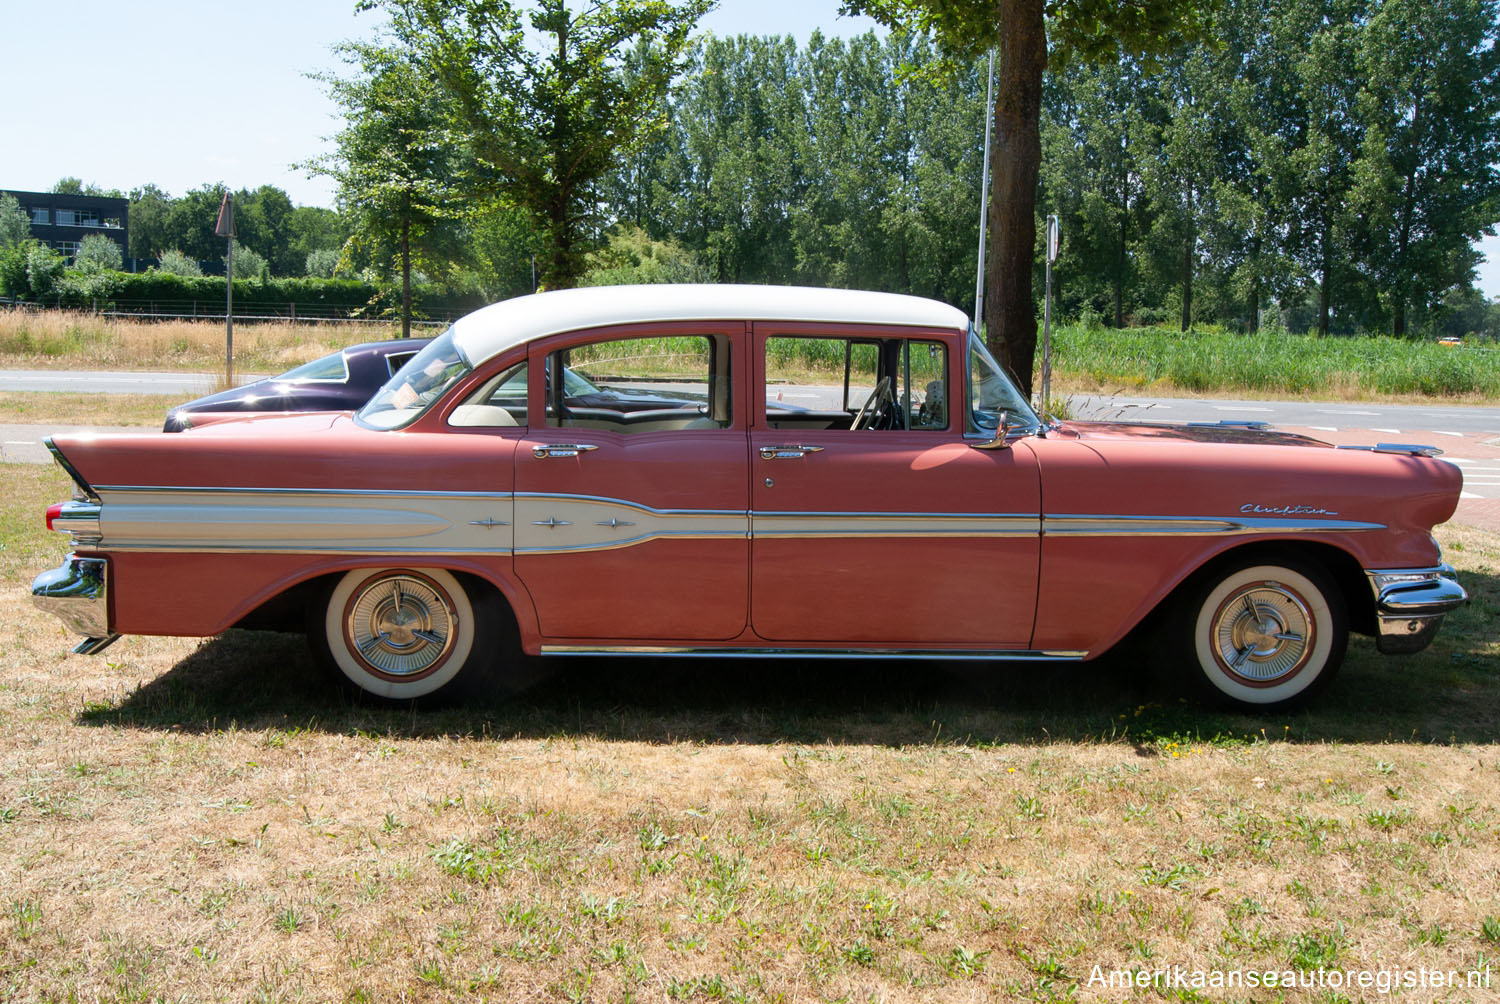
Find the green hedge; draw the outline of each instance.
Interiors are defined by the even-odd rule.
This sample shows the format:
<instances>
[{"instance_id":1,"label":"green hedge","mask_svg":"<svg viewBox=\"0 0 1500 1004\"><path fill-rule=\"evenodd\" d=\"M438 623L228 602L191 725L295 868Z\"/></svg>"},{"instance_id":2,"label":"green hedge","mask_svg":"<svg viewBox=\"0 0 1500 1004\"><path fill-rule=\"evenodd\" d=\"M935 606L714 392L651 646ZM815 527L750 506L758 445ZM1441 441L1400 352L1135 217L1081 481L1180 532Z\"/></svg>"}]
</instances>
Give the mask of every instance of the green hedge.
<instances>
[{"instance_id":1,"label":"green hedge","mask_svg":"<svg viewBox=\"0 0 1500 1004\"><path fill-rule=\"evenodd\" d=\"M307 278L237 279L234 283L235 313L251 312L258 304L284 312L289 303L308 308L308 315L335 312L367 317L393 316L400 311L400 290L355 280ZM101 275L92 286L89 296L63 295L61 305L79 307L104 306L106 302L121 310L149 310L151 304L158 304L157 312L170 313L179 305L197 302L200 310L211 311L225 301L225 279L219 276L187 277L157 271L139 273L112 272ZM413 289L413 310L422 315L463 314L484 305L484 301L474 294L453 292L439 288L422 287Z\"/></svg>"}]
</instances>

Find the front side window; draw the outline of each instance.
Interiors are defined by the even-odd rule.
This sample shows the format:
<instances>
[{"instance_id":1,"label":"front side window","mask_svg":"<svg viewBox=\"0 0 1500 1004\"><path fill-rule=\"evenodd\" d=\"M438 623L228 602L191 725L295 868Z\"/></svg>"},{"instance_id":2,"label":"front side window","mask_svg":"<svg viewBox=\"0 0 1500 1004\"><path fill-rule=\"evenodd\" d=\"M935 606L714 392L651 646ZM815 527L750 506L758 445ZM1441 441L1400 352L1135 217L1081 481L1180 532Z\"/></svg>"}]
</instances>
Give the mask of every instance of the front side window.
<instances>
[{"instance_id":1,"label":"front side window","mask_svg":"<svg viewBox=\"0 0 1500 1004\"><path fill-rule=\"evenodd\" d=\"M939 341L899 338L852 339L833 337L791 335L769 337L765 344L765 398L768 424L776 428L876 430L937 430L949 428L946 387L947 347Z\"/></svg>"},{"instance_id":2,"label":"front side window","mask_svg":"<svg viewBox=\"0 0 1500 1004\"><path fill-rule=\"evenodd\" d=\"M456 347L451 328L420 351L387 382L382 388L355 416L359 423L375 429L396 429L408 425L424 412L472 368Z\"/></svg>"},{"instance_id":3,"label":"front side window","mask_svg":"<svg viewBox=\"0 0 1500 1004\"><path fill-rule=\"evenodd\" d=\"M970 404L966 430L970 434L992 436L996 433L1002 420L1014 429L1037 429L1041 423L1026 401L977 336L971 333L969 340L969 364L967 378Z\"/></svg>"},{"instance_id":4,"label":"front side window","mask_svg":"<svg viewBox=\"0 0 1500 1004\"><path fill-rule=\"evenodd\" d=\"M721 336L695 335L600 340L556 351L547 356L546 423L549 427L605 429L623 433L727 428L731 423L728 340Z\"/></svg>"}]
</instances>

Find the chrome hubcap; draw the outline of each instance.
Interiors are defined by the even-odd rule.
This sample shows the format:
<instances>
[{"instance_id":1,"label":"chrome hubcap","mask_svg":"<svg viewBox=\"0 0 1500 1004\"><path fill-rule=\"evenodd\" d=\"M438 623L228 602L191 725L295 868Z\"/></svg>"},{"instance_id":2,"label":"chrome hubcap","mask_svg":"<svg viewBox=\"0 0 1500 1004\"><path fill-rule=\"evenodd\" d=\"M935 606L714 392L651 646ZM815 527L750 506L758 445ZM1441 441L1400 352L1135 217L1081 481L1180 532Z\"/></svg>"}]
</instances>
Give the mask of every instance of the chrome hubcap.
<instances>
[{"instance_id":1,"label":"chrome hubcap","mask_svg":"<svg viewBox=\"0 0 1500 1004\"><path fill-rule=\"evenodd\" d=\"M1312 650L1313 618L1302 598L1278 582L1262 582L1248 585L1230 594L1214 614L1212 641L1215 655L1222 671L1252 686L1269 686L1293 676L1303 668Z\"/></svg>"},{"instance_id":2,"label":"chrome hubcap","mask_svg":"<svg viewBox=\"0 0 1500 1004\"><path fill-rule=\"evenodd\" d=\"M345 633L351 649L367 667L378 675L403 679L415 678L435 670L446 658L454 644L456 615L446 594L431 581L409 573L400 573L377 579L365 585L350 604L345 616Z\"/></svg>"}]
</instances>

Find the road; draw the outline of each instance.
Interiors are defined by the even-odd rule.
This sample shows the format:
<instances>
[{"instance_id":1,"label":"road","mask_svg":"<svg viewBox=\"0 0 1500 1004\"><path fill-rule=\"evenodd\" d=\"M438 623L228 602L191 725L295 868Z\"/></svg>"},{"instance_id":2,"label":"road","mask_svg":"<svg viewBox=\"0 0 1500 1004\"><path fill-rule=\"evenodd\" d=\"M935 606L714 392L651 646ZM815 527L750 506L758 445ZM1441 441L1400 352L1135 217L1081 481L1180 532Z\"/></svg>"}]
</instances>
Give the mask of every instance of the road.
<instances>
[{"instance_id":1,"label":"road","mask_svg":"<svg viewBox=\"0 0 1500 1004\"><path fill-rule=\"evenodd\" d=\"M168 395L181 395L186 399L203 395L211 391L219 379L216 374L172 372L43 370L0 370L0 391L78 392ZM238 376L239 382L249 382L263 378L261 374L243 374Z\"/></svg>"}]
</instances>

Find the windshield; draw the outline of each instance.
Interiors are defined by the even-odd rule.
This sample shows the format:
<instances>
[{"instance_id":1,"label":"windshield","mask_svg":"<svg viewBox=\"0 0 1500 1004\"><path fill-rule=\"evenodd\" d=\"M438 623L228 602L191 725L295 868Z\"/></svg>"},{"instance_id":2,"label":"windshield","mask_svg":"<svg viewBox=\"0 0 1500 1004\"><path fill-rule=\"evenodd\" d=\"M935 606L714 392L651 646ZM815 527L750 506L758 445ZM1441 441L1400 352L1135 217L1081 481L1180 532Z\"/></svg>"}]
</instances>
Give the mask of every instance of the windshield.
<instances>
[{"instance_id":1,"label":"windshield","mask_svg":"<svg viewBox=\"0 0 1500 1004\"><path fill-rule=\"evenodd\" d=\"M993 435L998 428L1003 413L1008 424L1015 430L1040 427L1038 418L976 334L971 331L969 339L969 356L968 379L970 404L967 428L968 433Z\"/></svg>"},{"instance_id":2,"label":"windshield","mask_svg":"<svg viewBox=\"0 0 1500 1004\"><path fill-rule=\"evenodd\" d=\"M363 424L376 429L393 429L403 427L414 420L445 393L447 389L472 369L455 346L451 327L410 359L355 416Z\"/></svg>"}]
</instances>

